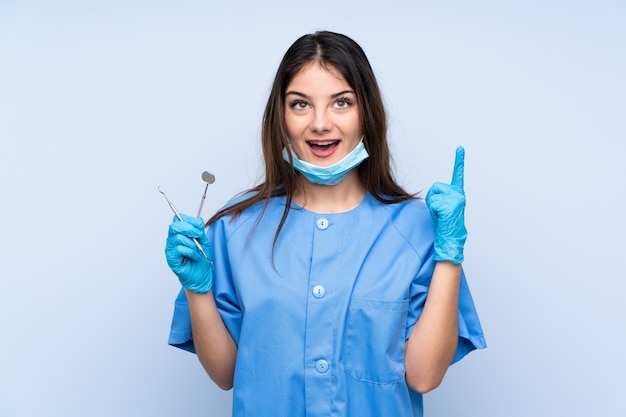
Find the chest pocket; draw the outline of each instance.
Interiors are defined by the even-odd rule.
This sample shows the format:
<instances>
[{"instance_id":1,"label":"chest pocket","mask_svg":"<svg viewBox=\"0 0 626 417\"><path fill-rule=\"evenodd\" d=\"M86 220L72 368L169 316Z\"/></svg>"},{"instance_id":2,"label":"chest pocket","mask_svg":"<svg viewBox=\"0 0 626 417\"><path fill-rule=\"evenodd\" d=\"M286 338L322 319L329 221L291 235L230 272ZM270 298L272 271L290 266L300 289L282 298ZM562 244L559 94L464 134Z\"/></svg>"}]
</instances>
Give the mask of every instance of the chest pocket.
<instances>
[{"instance_id":1,"label":"chest pocket","mask_svg":"<svg viewBox=\"0 0 626 417\"><path fill-rule=\"evenodd\" d=\"M404 354L405 332L409 300L402 300L386 301L358 298L353 298L346 319L345 348L346 355L345 366L346 372L356 380L377 383L395 383L404 380Z\"/></svg>"}]
</instances>

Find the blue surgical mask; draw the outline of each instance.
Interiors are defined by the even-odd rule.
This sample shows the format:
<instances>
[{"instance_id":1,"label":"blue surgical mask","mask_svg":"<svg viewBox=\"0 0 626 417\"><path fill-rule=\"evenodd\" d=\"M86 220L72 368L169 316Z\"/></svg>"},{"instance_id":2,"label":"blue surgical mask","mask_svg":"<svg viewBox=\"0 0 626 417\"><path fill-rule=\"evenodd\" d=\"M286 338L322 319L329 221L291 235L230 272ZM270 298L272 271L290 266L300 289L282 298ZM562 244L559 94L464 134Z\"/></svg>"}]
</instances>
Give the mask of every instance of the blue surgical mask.
<instances>
[{"instance_id":1,"label":"blue surgical mask","mask_svg":"<svg viewBox=\"0 0 626 417\"><path fill-rule=\"evenodd\" d=\"M289 162L289 151L293 159L293 167L308 179L312 183L327 185L335 185L342 181L349 171L356 167L370 155L366 150L362 139L354 149L338 162L328 167L320 167L301 160L297 156L290 145L282 150L282 154L285 161Z\"/></svg>"}]
</instances>

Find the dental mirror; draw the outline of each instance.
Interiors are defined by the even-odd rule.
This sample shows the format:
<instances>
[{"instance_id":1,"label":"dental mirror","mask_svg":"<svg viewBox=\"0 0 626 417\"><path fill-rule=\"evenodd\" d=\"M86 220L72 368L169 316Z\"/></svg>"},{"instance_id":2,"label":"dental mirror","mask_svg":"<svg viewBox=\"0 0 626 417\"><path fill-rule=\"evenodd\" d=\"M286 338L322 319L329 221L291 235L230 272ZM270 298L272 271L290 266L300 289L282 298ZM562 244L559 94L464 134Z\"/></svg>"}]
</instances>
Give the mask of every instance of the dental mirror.
<instances>
[{"instance_id":1,"label":"dental mirror","mask_svg":"<svg viewBox=\"0 0 626 417\"><path fill-rule=\"evenodd\" d=\"M201 176L202 180L207 183L204 191L198 211L196 218L197 217L201 217L201 214L206 195L208 188L209 185L215 182L215 176L209 172L208 171L204 171Z\"/></svg>"}]
</instances>

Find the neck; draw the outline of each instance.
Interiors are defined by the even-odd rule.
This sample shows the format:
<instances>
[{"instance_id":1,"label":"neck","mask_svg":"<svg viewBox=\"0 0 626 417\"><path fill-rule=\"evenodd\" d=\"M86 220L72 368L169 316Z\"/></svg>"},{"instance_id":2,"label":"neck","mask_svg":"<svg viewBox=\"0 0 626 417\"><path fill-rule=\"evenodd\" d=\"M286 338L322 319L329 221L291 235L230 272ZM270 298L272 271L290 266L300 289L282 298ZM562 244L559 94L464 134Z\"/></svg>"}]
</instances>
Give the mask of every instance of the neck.
<instances>
[{"instance_id":1,"label":"neck","mask_svg":"<svg viewBox=\"0 0 626 417\"><path fill-rule=\"evenodd\" d=\"M359 179L357 170L353 168L339 184L333 185L323 185L312 183L307 180L302 176L300 178L300 184L294 196L294 201L302 207L312 212L328 214L347 212L357 207L365 197L366 189Z\"/></svg>"}]
</instances>

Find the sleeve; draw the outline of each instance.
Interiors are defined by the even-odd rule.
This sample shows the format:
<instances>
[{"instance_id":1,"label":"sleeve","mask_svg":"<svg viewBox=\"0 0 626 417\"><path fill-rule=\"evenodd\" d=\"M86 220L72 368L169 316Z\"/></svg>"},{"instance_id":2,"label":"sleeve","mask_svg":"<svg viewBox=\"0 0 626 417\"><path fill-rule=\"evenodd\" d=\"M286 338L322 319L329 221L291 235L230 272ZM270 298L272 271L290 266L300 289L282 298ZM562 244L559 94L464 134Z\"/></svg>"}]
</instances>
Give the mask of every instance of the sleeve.
<instances>
[{"instance_id":1,"label":"sleeve","mask_svg":"<svg viewBox=\"0 0 626 417\"><path fill-rule=\"evenodd\" d=\"M174 311L169 335L168 344L172 346L180 348L191 353L195 353L195 349L193 343L191 328L191 323L186 295L183 288L181 289L176 297L174 305Z\"/></svg>"},{"instance_id":2,"label":"sleeve","mask_svg":"<svg viewBox=\"0 0 626 417\"><path fill-rule=\"evenodd\" d=\"M464 271L461 271L461 277L459 299L458 324L459 330L459 338L456 352L453 359L452 363L459 361L467 354L475 349L482 349L486 347L485 339L475 306L468 286ZM430 282L434 269L435 260L431 258L423 266L415 278L411 286L407 330L405 335L407 339L420 316L423 310L428 293Z\"/></svg>"},{"instance_id":3,"label":"sleeve","mask_svg":"<svg viewBox=\"0 0 626 417\"><path fill-rule=\"evenodd\" d=\"M419 244L415 245L418 253L422 254L420 267L412 282L409 297L409 308L407 321L406 338L408 339L409 335L422 313L428 293L435 265L433 245L435 229L426 212L421 211L416 217L421 218L421 222L414 217L412 221L421 225L419 236ZM474 349L482 349L486 347L484 335L470 291L464 271L462 269L460 285L458 318L459 336L457 348L452 363L457 362Z\"/></svg>"},{"instance_id":4,"label":"sleeve","mask_svg":"<svg viewBox=\"0 0 626 417\"><path fill-rule=\"evenodd\" d=\"M211 292L215 299L221 317L232 336L236 344L238 344L241 326L242 316L234 284L230 266L224 219L220 219L209 227L207 231L207 236L211 244L208 256L213 260L214 267L213 284ZM195 354L188 302L184 289L181 289L175 301L173 316L170 329L168 344Z\"/></svg>"},{"instance_id":5,"label":"sleeve","mask_svg":"<svg viewBox=\"0 0 626 417\"><path fill-rule=\"evenodd\" d=\"M459 303L459 314L458 318L459 328L459 341L455 355L452 362L453 363L457 362L474 349L482 349L486 348L486 344L482 328L478 316L469 288L464 271L462 271L461 276Z\"/></svg>"}]
</instances>

